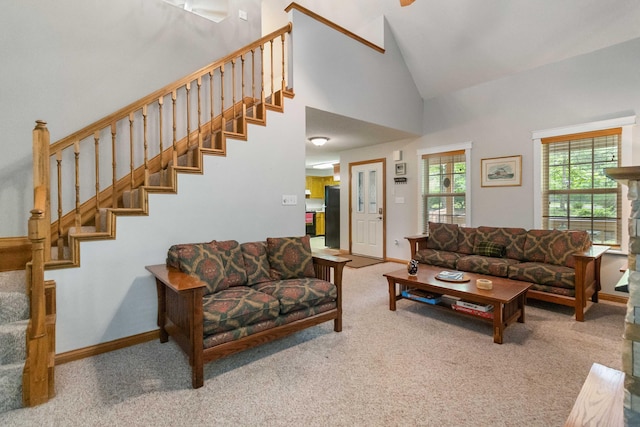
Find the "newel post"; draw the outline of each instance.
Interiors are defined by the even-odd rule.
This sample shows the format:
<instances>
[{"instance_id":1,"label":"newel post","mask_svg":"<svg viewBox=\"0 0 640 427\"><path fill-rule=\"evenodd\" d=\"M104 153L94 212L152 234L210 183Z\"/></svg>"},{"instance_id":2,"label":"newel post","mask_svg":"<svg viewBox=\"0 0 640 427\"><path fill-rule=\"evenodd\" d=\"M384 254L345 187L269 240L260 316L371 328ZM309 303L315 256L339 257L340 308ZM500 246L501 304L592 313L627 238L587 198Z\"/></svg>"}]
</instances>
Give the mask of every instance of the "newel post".
<instances>
[{"instance_id":1,"label":"newel post","mask_svg":"<svg viewBox=\"0 0 640 427\"><path fill-rule=\"evenodd\" d=\"M51 256L51 237L48 229L51 223L50 192L50 155L49 151L50 137L45 121L37 120L36 125L33 131L33 175L34 197L35 208L43 211L44 221L46 225L47 231L44 237L44 262L49 261ZM39 188L44 189L44 194L39 196L44 198L43 205L37 205L38 201L37 199Z\"/></svg>"}]
</instances>

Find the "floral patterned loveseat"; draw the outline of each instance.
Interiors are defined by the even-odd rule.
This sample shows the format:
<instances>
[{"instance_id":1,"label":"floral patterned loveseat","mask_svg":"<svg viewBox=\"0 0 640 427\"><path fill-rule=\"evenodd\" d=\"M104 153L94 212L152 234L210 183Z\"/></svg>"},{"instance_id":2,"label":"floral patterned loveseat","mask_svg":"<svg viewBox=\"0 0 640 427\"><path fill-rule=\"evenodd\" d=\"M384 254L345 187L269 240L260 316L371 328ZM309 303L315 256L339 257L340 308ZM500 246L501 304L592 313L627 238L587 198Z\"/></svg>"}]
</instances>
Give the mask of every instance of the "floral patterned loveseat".
<instances>
[{"instance_id":1,"label":"floral patterned loveseat","mask_svg":"<svg viewBox=\"0 0 640 427\"><path fill-rule=\"evenodd\" d=\"M574 307L576 320L583 321L587 298L597 303L600 287L600 274L601 256L609 247L592 245L588 233L584 231L530 230L519 228L481 226L476 228L468 227L460 227L456 224L430 223L428 235L411 236L407 237L411 246L411 257L422 263L439 266L445 268L513 279L533 283L526 297Z\"/></svg>"},{"instance_id":2,"label":"floral patterned loveseat","mask_svg":"<svg viewBox=\"0 0 640 427\"><path fill-rule=\"evenodd\" d=\"M145 267L156 277L158 300L158 321L161 342L167 342L170 335L187 354L192 368L192 386L197 389L203 385L203 364L237 352L330 320L334 320L334 331L340 332L342 328L342 300L341 293L342 271L347 259L330 256L312 256L309 236L299 237L269 238L265 241L241 243L234 240L174 245L169 249L166 264Z\"/></svg>"}]
</instances>

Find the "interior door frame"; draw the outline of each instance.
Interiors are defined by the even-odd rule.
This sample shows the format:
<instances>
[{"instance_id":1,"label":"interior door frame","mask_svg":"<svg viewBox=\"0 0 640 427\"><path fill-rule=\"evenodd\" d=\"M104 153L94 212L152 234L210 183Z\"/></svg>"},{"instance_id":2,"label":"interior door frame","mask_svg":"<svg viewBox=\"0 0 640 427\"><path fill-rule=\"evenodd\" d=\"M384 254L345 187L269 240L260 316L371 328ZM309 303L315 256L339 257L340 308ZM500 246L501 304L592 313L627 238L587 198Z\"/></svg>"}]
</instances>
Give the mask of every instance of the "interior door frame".
<instances>
[{"instance_id":1,"label":"interior door frame","mask_svg":"<svg viewBox=\"0 0 640 427\"><path fill-rule=\"evenodd\" d=\"M387 235L386 230L387 209L386 204L386 158L379 158L364 161L352 162L349 163L349 182L348 180L349 193L349 254L352 254L352 245L353 241L352 234L353 230L352 217L353 208L352 204L353 180L352 172L354 167L375 163L382 163L382 207L383 211L382 238L382 259L386 261L386 239Z\"/></svg>"}]
</instances>

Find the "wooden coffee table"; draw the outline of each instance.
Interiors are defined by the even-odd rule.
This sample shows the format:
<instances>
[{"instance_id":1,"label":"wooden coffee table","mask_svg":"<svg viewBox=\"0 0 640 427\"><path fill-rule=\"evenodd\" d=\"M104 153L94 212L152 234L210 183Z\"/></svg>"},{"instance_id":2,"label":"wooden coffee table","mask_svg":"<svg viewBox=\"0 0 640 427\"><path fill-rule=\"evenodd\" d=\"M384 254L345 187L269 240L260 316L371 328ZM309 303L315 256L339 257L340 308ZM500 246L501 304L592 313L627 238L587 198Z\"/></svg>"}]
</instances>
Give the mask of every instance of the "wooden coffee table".
<instances>
[{"instance_id":1,"label":"wooden coffee table","mask_svg":"<svg viewBox=\"0 0 640 427\"><path fill-rule=\"evenodd\" d=\"M516 320L523 324L525 320L525 311L526 293L531 284L524 282L472 273L464 272L465 276L469 278L469 282L449 282L436 279L437 274L448 269L441 267L426 265L419 265L417 276L409 276L406 268L385 274L389 285L389 307L391 311L396 311L396 301L405 298L400 294L403 289L419 289L438 294L445 294L478 304L490 304L494 306L492 319L485 318L459 311L456 312L493 323L493 334L495 343L502 344L504 329ZM477 289L476 284L476 279L490 279L493 283L493 288L489 290ZM453 311L450 305L440 303L431 306Z\"/></svg>"}]
</instances>

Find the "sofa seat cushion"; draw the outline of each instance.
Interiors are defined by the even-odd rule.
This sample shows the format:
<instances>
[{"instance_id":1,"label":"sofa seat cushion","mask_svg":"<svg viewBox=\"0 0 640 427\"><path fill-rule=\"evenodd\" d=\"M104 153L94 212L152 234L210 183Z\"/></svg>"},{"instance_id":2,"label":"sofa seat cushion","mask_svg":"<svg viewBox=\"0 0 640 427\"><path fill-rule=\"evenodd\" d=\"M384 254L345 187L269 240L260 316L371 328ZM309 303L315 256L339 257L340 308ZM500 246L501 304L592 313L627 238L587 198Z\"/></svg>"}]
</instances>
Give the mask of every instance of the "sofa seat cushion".
<instances>
[{"instance_id":1,"label":"sofa seat cushion","mask_svg":"<svg viewBox=\"0 0 640 427\"><path fill-rule=\"evenodd\" d=\"M575 270L568 267L536 262L526 262L509 266L509 278L511 279L529 282L540 285L570 289L575 289Z\"/></svg>"},{"instance_id":2,"label":"sofa seat cushion","mask_svg":"<svg viewBox=\"0 0 640 427\"><path fill-rule=\"evenodd\" d=\"M468 255L460 258L456 265L456 269L462 271L466 271L481 274L490 275L498 277L507 277L510 266L519 262L508 258L500 258L477 255Z\"/></svg>"},{"instance_id":3,"label":"sofa seat cushion","mask_svg":"<svg viewBox=\"0 0 640 427\"><path fill-rule=\"evenodd\" d=\"M565 296L570 297L575 297L575 289L571 289L553 286L549 286L537 284L534 283L530 288L530 290L535 290L553 294Z\"/></svg>"},{"instance_id":4,"label":"sofa seat cushion","mask_svg":"<svg viewBox=\"0 0 640 427\"><path fill-rule=\"evenodd\" d=\"M456 269L456 263L462 255L455 252L431 249L422 249L416 252L415 259L420 263L431 265L439 266L450 269Z\"/></svg>"},{"instance_id":5,"label":"sofa seat cushion","mask_svg":"<svg viewBox=\"0 0 640 427\"><path fill-rule=\"evenodd\" d=\"M300 320L332 310L336 308L336 301L296 311L280 316L276 319L259 322L248 326L243 326L239 328L206 336L203 342L203 348L209 348L229 342L235 341L241 338L257 333Z\"/></svg>"},{"instance_id":6,"label":"sofa seat cushion","mask_svg":"<svg viewBox=\"0 0 640 427\"><path fill-rule=\"evenodd\" d=\"M265 293L259 292L249 287L243 286L237 286L208 295L203 298L204 336L231 330L268 320L276 319L280 312L279 303L277 299Z\"/></svg>"},{"instance_id":7,"label":"sofa seat cushion","mask_svg":"<svg viewBox=\"0 0 640 427\"><path fill-rule=\"evenodd\" d=\"M261 283L253 286L255 290L268 294L278 299L280 306L280 313L284 314L299 310L308 308L336 300L337 296L337 290L334 284L321 279L309 278L295 279L281 280Z\"/></svg>"}]
</instances>

